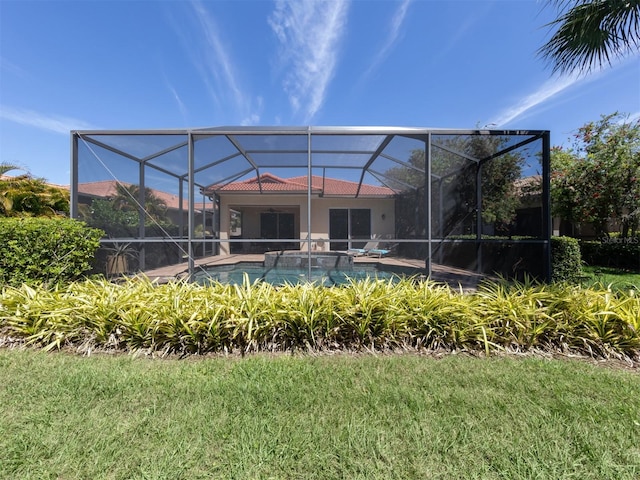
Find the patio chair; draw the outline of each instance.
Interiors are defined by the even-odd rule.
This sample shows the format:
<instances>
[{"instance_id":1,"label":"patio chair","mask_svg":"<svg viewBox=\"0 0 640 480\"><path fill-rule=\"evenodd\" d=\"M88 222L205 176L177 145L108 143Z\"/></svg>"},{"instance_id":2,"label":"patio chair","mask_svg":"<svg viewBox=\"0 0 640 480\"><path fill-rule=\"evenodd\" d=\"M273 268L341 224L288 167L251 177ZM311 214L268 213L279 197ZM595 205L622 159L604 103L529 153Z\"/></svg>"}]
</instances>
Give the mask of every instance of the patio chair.
<instances>
[{"instance_id":1,"label":"patio chair","mask_svg":"<svg viewBox=\"0 0 640 480\"><path fill-rule=\"evenodd\" d=\"M358 257L358 256L362 256L367 255L369 251L373 250L378 248L380 242L376 241L372 241L365 244L363 248L351 248L347 250L347 254Z\"/></svg>"},{"instance_id":2,"label":"patio chair","mask_svg":"<svg viewBox=\"0 0 640 480\"><path fill-rule=\"evenodd\" d=\"M382 246L383 247L370 249L366 252L367 256L375 256L379 258L381 258L390 254L398 245L399 244L395 244L387 245L386 244Z\"/></svg>"}]
</instances>

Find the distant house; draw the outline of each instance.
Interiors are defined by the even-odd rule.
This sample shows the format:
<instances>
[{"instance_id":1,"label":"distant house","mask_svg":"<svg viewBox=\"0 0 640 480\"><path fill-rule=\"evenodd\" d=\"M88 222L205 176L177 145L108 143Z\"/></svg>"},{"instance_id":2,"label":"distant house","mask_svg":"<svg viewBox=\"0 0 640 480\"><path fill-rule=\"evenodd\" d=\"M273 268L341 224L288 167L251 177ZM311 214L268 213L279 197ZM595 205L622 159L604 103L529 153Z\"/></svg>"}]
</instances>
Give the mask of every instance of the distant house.
<instances>
[{"instance_id":1,"label":"distant house","mask_svg":"<svg viewBox=\"0 0 640 480\"><path fill-rule=\"evenodd\" d=\"M90 205L94 199L113 199L121 195L118 189L118 185L129 188L134 184L113 180L102 180L104 181L87 182L78 184L78 205ZM186 226L188 223L188 203L185 198L181 204L179 195L166 192L161 190L149 188L147 191L153 195L166 209L164 213L165 218L168 222L178 225ZM195 203L196 217L202 216L203 212L208 213L206 222L208 230L212 228L213 204L200 201Z\"/></svg>"},{"instance_id":2,"label":"distant house","mask_svg":"<svg viewBox=\"0 0 640 480\"><path fill-rule=\"evenodd\" d=\"M395 232L395 193L391 188L311 175L310 220L308 216L308 196L309 178L305 176L281 178L268 172L248 180L210 186L204 190L205 195L219 198L221 254L241 252L252 253L275 249L307 249L310 236L312 250L343 250L364 245L369 238L393 236ZM275 240L274 242L251 242L252 239ZM223 242L229 240L246 240L242 242Z\"/></svg>"},{"instance_id":3,"label":"distant house","mask_svg":"<svg viewBox=\"0 0 640 480\"><path fill-rule=\"evenodd\" d=\"M201 192L207 202L195 202L196 224L200 223L201 213L206 213L205 231L221 239L219 254L242 253L258 253L276 249L307 250L308 229L307 200L308 176L284 178L268 173L247 180L206 187ZM311 229L312 249L321 251L340 250L362 246L371 238L392 237L395 232L395 192L389 188L318 176L311 176ZM106 180L78 184L78 204L89 206L94 199L115 199L119 194L117 186L131 187L129 183ZM151 193L166 206L165 218L169 221L184 228L188 225L188 202L177 195L151 188ZM227 242L223 240L237 240L237 242Z\"/></svg>"}]
</instances>

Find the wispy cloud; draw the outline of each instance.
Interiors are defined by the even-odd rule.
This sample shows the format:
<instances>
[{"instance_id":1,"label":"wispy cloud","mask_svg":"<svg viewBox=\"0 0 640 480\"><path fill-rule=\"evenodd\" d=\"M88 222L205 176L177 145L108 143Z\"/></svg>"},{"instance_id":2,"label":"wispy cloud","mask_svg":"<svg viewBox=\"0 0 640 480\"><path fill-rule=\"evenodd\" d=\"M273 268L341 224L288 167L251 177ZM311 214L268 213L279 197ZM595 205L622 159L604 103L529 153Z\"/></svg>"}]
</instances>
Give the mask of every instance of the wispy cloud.
<instances>
[{"instance_id":1,"label":"wispy cloud","mask_svg":"<svg viewBox=\"0 0 640 480\"><path fill-rule=\"evenodd\" d=\"M11 74L16 76L20 78L31 78L31 75L19 66L8 61L7 59L0 57L0 70Z\"/></svg>"},{"instance_id":2,"label":"wispy cloud","mask_svg":"<svg viewBox=\"0 0 640 480\"><path fill-rule=\"evenodd\" d=\"M276 35L282 50L281 57L287 70L284 80L283 86L295 113L301 112L305 123L312 119L324 103L328 87L335 73L341 42L345 31L349 7L349 0L322 1L318 0L277 0L275 8L269 19L269 24Z\"/></svg>"},{"instance_id":3,"label":"wispy cloud","mask_svg":"<svg viewBox=\"0 0 640 480\"><path fill-rule=\"evenodd\" d=\"M481 5L472 12L468 12L460 7L460 16L455 23L450 26L450 30L445 38L440 39L442 43L437 48L430 52L428 57L434 68L442 68L440 62L444 59L447 64L451 61L450 56L451 52L463 41L475 25L481 24L486 16L490 14L495 5L493 2L476 2ZM472 41L478 41L477 39Z\"/></svg>"},{"instance_id":4,"label":"wispy cloud","mask_svg":"<svg viewBox=\"0 0 640 480\"><path fill-rule=\"evenodd\" d=\"M185 50L205 87L207 93L219 111L224 111L226 117L231 113L242 119L249 118L256 123L259 121L259 113L252 110L252 103L251 96L245 93L237 79L241 78L233 61L229 46L230 42L226 41L215 17L205 3L199 0L193 0L189 2L193 28L185 28L169 17L169 22L173 24L174 29L182 42ZM176 88L170 85L170 90L182 113L186 118L188 110L180 97Z\"/></svg>"},{"instance_id":5,"label":"wispy cloud","mask_svg":"<svg viewBox=\"0 0 640 480\"><path fill-rule=\"evenodd\" d=\"M241 120L240 124L244 126L257 125L260 121L260 117L259 113L255 112L251 113L243 119ZM262 111L263 105L263 98L259 96L256 100L257 106L257 111Z\"/></svg>"},{"instance_id":6,"label":"wispy cloud","mask_svg":"<svg viewBox=\"0 0 640 480\"><path fill-rule=\"evenodd\" d=\"M380 66L390 53L395 45L402 31L402 27L408 11L409 7L413 0L402 0L395 12L390 23L389 30L382 47L377 54L368 69L364 73L361 80L365 79Z\"/></svg>"},{"instance_id":7,"label":"wispy cloud","mask_svg":"<svg viewBox=\"0 0 640 480\"><path fill-rule=\"evenodd\" d=\"M192 1L191 5L196 16L200 27L200 31L203 35L205 46L201 51L204 56L196 61L196 65L205 76L205 81L209 82L208 78L213 78L215 82L214 88L218 86L222 87L226 94L230 94L238 105L242 104L243 96L235 80L237 77L234 66L230 58L227 53L227 49L219 34L219 29L214 18L200 1ZM213 91L213 96L217 97L217 91Z\"/></svg>"},{"instance_id":8,"label":"wispy cloud","mask_svg":"<svg viewBox=\"0 0 640 480\"><path fill-rule=\"evenodd\" d=\"M87 130L98 129L83 121L68 117L56 115L49 115L26 109L9 107L3 104L0 108L0 118L16 123L44 130L67 135L73 130Z\"/></svg>"},{"instance_id":9,"label":"wispy cloud","mask_svg":"<svg viewBox=\"0 0 640 480\"><path fill-rule=\"evenodd\" d=\"M555 78L546 82L538 89L534 92L525 96L500 113L492 120L488 123L494 124L499 127L503 126L522 116L526 113L538 106L546 102L554 96L571 87L577 83L585 79L576 74Z\"/></svg>"},{"instance_id":10,"label":"wispy cloud","mask_svg":"<svg viewBox=\"0 0 640 480\"><path fill-rule=\"evenodd\" d=\"M164 81L167 87L176 103L182 117L184 126L189 127L188 116L188 111L185 105L180 96L174 87L170 82L165 73L164 77Z\"/></svg>"},{"instance_id":11,"label":"wispy cloud","mask_svg":"<svg viewBox=\"0 0 640 480\"><path fill-rule=\"evenodd\" d=\"M526 95L512 106L506 109L490 122L498 126L503 126L512 121L525 115L535 108L548 103L555 96L579 83L585 83L593 81L610 72L610 71L638 61L640 55L633 55L629 58L625 59L619 61L611 67L593 71L585 75L581 75L578 73L553 78L544 83L539 89L530 94ZM640 112L631 115L632 118Z\"/></svg>"}]
</instances>

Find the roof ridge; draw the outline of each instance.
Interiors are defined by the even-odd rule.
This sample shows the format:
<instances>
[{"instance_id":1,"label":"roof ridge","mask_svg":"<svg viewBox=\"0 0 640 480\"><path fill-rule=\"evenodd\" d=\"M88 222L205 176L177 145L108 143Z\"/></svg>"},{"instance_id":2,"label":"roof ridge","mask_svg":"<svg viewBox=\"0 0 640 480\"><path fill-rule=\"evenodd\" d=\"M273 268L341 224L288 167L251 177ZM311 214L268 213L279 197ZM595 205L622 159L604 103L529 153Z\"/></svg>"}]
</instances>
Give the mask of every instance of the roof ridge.
<instances>
[{"instance_id":1,"label":"roof ridge","mask_svg":"<svg viewBox=\"0 0 640 480\"><path fill-rule=\"evenodd\" d=\"M265 179L271 179L275 180L280 183L284 184L285 183L289 183L289 181L288 180L273 174L269 172L265 172L256 177L253 177L244 181L245 182L238 182L241 183L252 184L261 181Z\"/></svg>"}]
</instances>

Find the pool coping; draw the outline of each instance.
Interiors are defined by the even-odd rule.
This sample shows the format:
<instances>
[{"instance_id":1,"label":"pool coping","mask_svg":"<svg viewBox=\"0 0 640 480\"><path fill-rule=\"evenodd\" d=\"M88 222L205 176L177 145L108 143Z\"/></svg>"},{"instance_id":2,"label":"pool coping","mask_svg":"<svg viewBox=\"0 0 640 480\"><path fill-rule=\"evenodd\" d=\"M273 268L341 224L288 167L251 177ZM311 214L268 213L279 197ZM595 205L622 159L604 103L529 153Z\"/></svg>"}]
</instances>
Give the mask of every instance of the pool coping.
<instances>
[{"instance_id":1,"label":"pool coping","mask_svg":"<svg viewBox=\"0 0 640 480\"><path fill-rule=\"evenodd\" d=\"M439 264L432 264L432 272L431 279L437 282L447 283L451 286L466 289L475 289L487 276L476 272ZM376 265L376 268L386 269L401 268L410 268L424 271L425 265L423 260L389 256L385 257L353 256L354 264L363 263ZM264 254L230 254L202 258L195 261L196 268L204 268L212 266L223 266L247 263L264 263ZM168 266L143 272L144 276L154 281L162 283L188 277L188 263L182 263Z\"/></svg>"}]
</instances>

